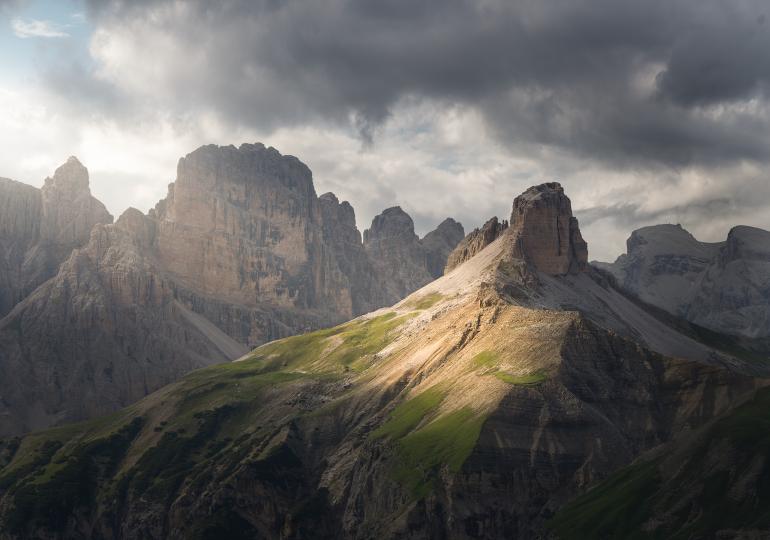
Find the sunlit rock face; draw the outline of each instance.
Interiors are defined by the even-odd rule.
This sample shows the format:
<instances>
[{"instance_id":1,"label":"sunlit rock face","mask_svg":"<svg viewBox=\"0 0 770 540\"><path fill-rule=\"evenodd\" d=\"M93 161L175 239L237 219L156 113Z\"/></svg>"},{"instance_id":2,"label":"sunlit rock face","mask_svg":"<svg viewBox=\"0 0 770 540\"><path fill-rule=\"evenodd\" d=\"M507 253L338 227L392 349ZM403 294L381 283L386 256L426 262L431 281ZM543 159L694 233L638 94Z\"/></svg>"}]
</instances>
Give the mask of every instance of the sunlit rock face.
<instances>
[{"instance_id":1,"label":"sunlit rock face","mask_svg":"<svg viewBox=\"0 0 770 540\"><path fill-rule=\"evenodd\" d=\"M514 254L527 261L540 271L552 275L574 274L585 270L587 263L587 245L580 233L577 218L573 217L570 200L559 183L553 182L531 187L514 200L510 223L510 231L514 244Z\"/></svg>"}]
</instances>

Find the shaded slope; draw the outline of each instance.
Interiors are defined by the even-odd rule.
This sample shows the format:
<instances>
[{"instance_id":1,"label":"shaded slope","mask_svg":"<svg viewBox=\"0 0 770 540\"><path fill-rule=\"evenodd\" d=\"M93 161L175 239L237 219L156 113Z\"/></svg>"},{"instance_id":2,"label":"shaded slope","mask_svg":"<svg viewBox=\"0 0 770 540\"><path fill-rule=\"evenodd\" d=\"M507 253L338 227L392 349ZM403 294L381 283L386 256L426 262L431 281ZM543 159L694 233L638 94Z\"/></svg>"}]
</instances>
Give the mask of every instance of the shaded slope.
<instances>
[{"instance_id":1,"label":"shaded slope","mask_svg":"<svg viewBox=\"0 0 770 540\"><path fill-rule=\"evenodd\" d=\"M683 436L617 473L568 505L556 515L551 525L559 538L756 538L766 537L770 528L770 461L770 389L764 387L745 403L697 432Z\"/></svg>"}]
</instances>

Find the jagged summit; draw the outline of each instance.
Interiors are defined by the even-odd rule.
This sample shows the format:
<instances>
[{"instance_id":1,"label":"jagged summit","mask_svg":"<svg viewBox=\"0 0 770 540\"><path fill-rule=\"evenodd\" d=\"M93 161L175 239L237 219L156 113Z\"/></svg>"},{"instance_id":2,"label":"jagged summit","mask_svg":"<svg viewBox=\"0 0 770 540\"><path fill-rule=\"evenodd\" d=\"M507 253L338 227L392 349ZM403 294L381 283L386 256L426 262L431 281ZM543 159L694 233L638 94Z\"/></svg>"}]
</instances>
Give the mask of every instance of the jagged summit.
<instances>
[{"instance_id":1,"label":"jagged summit","mask_svg":"<svg viewBox=\"0 0 770 540\"><path fill-rule=\"evenodd\" d=\"M363 239L365 244L379 241L385 238L404 237L418 239L414 231L414 223L411 217L399 206L393 206L382 211L379 215L375 216L369 229L364 231Z\"/></svg>"},{"instance_id":2,"label":"jagged summit","mask_svg":"<svg viewBox=\"0 0 770 540\"><path fill-rule=\"evenodd\" d=\"M531 187L514 200L510 223L510 234L513 238L514 254L530 263L541 272L552 275L574 274L585 270L587 263L587 245L581 235L577 220L572 214L571 201L564 193L562 186L555 181Z\"/></svg>"},{"instance_id":3,"label":"jagged summit","mask_svg":"<svg viewBox=\"0 0 770 540\"><path fill-rule=\"evenodd\" d=\"M87 168L74 156L70 156L65 163L58 167L55 171L53 177L49 177L45 179L45 185L43 189L50 189L55 188L64 192L68 192L74 195L86 194L90 196L89 182L89 174Z\"/></svg>"}]
</instances>

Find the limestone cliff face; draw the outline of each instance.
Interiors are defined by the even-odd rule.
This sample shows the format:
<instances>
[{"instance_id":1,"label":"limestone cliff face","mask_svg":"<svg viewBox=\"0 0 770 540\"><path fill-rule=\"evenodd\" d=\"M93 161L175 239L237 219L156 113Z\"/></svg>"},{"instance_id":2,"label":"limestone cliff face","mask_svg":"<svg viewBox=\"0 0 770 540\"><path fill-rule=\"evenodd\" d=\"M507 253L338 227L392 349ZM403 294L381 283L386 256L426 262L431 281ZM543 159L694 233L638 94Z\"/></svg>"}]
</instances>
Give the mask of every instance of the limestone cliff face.
<instances>
[{"instance_id":1,"label":"limestone cliff face","mask_svg":"<svg viewBox=\"0 0 770 540\"><path fill-rule=\"evenodd\" d=\"M585 270L587 263L587 245L581 235L577 220L572 214L571 203L559 183L553 182L531 187L514 200L509 234L513 237L514 253L519 257L526 260L541 272L552 275L574 274Z\"/></svg>"},{"instance_id":2,"label":"limestone cliff face","mask_svg":"<svg viewBox=\"0 0 770 540\"><path fill-rule=\"evenodd\" d=\"M448 256L445 269L445 273L450 271L475 255L499 237L508 227L508 222L504 219L501 223L496 216L489 220L480 228L476 228L461 241Z\"/></svg>"},{"instance_id":3,"label":"limestone cliff face","mask_svg":"<svg viewBox=\"0 0 770 540\"><path fill-rule=\"evenodd\" d=\"M39 285L54 275L60 265L74 249L87 243L92 227L98 223L112 223L112 217L101 202L92 197L90 192L88 171L76 158L70 157L53 175L45 180L44 186L40 189L6 179L0 179L0 317L9 312L14 306Z\"/></svg>"},{"instance_id":4,"label":"limestone cliff face","mask_svg":"<svg viewBox=\"0 0 770 540\"><path fill-rule=\"evenodd\" d=\"M643 228L633 232L627 242L627 253L620 256L613 264L593 263L598 267L613 274L623 288L645 301L702 326L723 332L754 337L770 337L770 232L751 227L739 226L731 229L725 242L713 243L700 242L679 225L658 225Z\"/></svg>"},{"instance_id":5,"label":"limestone cliff face","mask_svg":"<svg viewBox=\"0 0 770 540\"><path fill-rule=\"evenodd\" d=\"M182 282L205 294L215 294L220 298L252 306L258 303L268 303L286 308L324 308L348 317L353 314L349 295L337 296L334 292L342 287L339 276L325 267L320 206L314 190L311 171L295 157L281 155L277 150L259 145L244 144L240 148L230 147L204 146L179 161L177 179L169 191L168 197L157 206L154 216L159 222L156 250L161 263Z\"/></svg>"}]
</instances>

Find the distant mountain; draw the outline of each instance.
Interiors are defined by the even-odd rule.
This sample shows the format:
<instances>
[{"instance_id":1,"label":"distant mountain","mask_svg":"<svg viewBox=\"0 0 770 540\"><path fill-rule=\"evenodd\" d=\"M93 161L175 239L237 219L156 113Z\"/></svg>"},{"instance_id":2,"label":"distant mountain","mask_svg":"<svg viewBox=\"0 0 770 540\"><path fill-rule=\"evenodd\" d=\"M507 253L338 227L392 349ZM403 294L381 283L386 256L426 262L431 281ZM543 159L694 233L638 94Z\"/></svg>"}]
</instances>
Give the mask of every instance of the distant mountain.
<instances>
[{"instance_id":1,"label":"distant mountain","mask_svg":"<svg viewBox=\"0 0 770 540\"><path fill-rule=\"evenodd\" d=\"M717 331L754 337L770 337L770 231L744 226L733 227L724 243L701 243L679 225L659 225L635 230L627 242L627 254L621 255L615 263L594 263L597 267L612 273L623 288L650 304L657 306L697 324Z\"/></svg>"},{"instance_id":2,"label":"distant mountain","mask_svg":"<svg viewBox=\"0 0 770 540\"><path fill-rule=\"evenodd\" d=\"M68 258L73 249L80 247L87 243L94 225L111 223L113 219L102 203L90 195L88 171L76 158L70 157L67 162L57 169L52 177L47 178L41 189L0 177L0 318L7 314L13 307L38 286L55 275L60 264Z\"/></svg>"},{"instance_id":3,"label":"distant mountain","mask_svg":"<svg viewBox=\"0 0 770 540\"><path fill-rule=\"evenodd\" d=\"M464 237L463 226L450 218L441 223L437 229L428 233L421 239L415 234L413 221L409 215L398 206L386 209L374 218L370 228L364 231L363 240L364 248L372 264L373 278L380 292L381 305L389 305L396 302L415 290L442 275L450 252Z\"/></svg>"},{"instance_id":4,"label":"distant mountain","mask_svg":"<svg viewBox=\"0 0 770 540\"><path fill-rule=\"evenodd\" d=\"M257 143L238 147L203 146L179 161L176 181L169 186L168 196L147 214L129 208L114 224L102 205L89 196L87 170L72 157L40 191L7 181L0 202L10 211L0 216L5 267L0 269L3 302L10 311L0 322L0 435L19 433L110 412L133 402L195 368L230 360L267 341L335 324L396 301L433 279L428 268L427 251L415 237L395 236L380 241L389 248L378 251L365 248L355 224L354 208L329 193L317 198L310 170L299 160Z\"/></svg>"},{"instance_id":5,"label":"distant mountain","mask_svg":"<svg viewBox=\"0 0 770 540\"><path fill-rule=\"evenodd\" d=\"M278 340L259 347L239 361L201 369L108 417L5 441L0 447L0 529L7 538L513 538L530 539L548 536L552 516L568 500L678 433L692 432L730 410L763 382L753 376L770 374L769 368L736 345L724 348L716 332L706 344L692 328L686 331L615 287L613 281L587 264L588 250L561 185L553 183L532 187L515 200L509 227L447 274L399 302L336 327ZM408 237L408 223L394 210L396 225L378 223L374 231L393 230ZM629 492L636 505L643 505L646 492ZM418 252L411 236L408 251ZM600 518L614 518L610 508Z\"/></svg>"}]
</instances>

